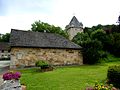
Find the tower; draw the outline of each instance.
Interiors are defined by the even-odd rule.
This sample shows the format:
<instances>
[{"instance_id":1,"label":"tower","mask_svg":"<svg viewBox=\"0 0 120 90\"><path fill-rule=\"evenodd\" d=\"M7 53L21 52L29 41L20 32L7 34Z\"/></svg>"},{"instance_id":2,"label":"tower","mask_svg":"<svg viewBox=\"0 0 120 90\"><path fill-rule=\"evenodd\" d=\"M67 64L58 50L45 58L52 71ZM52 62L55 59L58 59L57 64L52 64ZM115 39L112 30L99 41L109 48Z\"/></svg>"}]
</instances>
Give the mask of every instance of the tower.
<instances>
[{"instance_id":1,"label":"tower","mask_svg":"<svg viewBox=\"0 0 120 90\"><path fill-rule=\"evenodd\" d=\"M78 32L81 32L79 33L83 32L83 25L81 21L80 23L74 15L73 17L68 25L65 27L67 32L69 36L69 39L72 40L75 35L77 35Z\"/></svg>"}]
</instances>

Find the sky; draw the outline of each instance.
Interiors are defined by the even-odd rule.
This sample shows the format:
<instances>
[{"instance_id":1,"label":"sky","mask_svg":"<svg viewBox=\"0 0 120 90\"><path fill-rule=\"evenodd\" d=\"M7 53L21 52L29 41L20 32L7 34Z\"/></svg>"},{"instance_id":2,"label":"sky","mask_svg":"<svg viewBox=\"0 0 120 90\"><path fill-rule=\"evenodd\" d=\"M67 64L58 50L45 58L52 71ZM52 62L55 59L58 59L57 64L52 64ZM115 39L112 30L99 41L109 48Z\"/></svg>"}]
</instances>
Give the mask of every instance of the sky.
<instances>
[{"instance_id":1,"label":"sky","mask_svg":"<svg viewBox=\"0 0 120 90\"><path fill-rule=\"evenodd\" d=\"M49 24L62 27L63 30L67 24L68 25L73 16L75 15L79 21L83 23L84 27L91 27L100 24L105 25L110 24L108 25L115 24L116 24L118 17L120 14L120 8L119 3L120 5L120 0L0 0L0 33L4 34L6 33L10 33L11 29L30 30L31 28L31 24L35 22L36 21L40 20L43 22L49 23Z\"/></svg>"}]
</instances>

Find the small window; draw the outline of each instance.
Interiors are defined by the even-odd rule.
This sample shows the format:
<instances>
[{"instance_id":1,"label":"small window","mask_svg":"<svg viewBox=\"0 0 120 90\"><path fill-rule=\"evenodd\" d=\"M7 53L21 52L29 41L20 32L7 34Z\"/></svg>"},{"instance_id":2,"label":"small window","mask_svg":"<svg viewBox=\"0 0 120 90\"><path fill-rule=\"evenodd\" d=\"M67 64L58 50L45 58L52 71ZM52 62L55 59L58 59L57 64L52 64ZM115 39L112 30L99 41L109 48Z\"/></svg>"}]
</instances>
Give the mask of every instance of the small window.
<instances>
[{"instance_id":1,"label":"small window","mask_svg":"<svg viewBox=\"0 0 120 90\"><path fill-rule=\"evenodd\" d=\"M23 55L22 53L17 53L16 57L17 55L17 59L22 59Z\"/></svg>"}]
</instances>

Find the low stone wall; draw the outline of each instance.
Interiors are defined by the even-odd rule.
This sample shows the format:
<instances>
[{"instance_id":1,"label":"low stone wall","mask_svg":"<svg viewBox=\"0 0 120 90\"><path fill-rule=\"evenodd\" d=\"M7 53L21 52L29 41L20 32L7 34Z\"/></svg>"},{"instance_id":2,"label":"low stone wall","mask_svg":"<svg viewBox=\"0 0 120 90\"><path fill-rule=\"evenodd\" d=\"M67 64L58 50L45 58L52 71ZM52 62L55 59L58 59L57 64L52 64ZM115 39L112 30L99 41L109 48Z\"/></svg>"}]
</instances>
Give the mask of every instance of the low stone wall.
<instances>
[{"instance_id":1,"label":"low stone wall","mask_svg":"<svg viewBox=\"0 0 120 90\"><path fill-rule=\"evenodd\" d=\"M80 50L64 49L50 49L34 48L11 48L11 59L10 68L16 68L20 66L34 66L36 61L40 60L44 60L53 65L64 65L75 64L79 64L79 65L83 64L83 58L81 53Z\"/></svg>"}]
</instances>

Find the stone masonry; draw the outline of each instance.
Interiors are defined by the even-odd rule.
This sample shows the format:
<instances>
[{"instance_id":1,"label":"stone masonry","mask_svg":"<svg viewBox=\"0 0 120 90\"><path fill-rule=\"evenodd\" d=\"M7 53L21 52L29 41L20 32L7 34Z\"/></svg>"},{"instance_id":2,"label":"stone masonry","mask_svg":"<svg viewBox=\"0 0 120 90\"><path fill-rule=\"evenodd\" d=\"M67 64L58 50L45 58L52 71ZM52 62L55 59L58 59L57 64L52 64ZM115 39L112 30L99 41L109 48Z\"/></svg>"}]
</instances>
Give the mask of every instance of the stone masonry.
<instances>
[{"instance_id":1,"label":"stone masonry","mask_svg":"<svg viewBox=\"0 0 120 90\"><path fill-rule=\"evenodd\" d=\"M69 28L67 31L69 36L69 40L71 40L75 37L73 36L76 36L78 32L79 33L83 32L83 29L82 28Z\"/></svg>"},{"instance_id":2,"label":"stone masonry","mask_svg":"<svg viewBox=\"0 0 120 90\"><path fill-rule=\"evenodd\" d=\"M80 50L66 49L51 49L43 48L45 49L41 48L18 48L20 47L16 48L14 47L12 48L11 49L11 59L10 68L16 68L20 66L34 66L36 61L40 60L44 60L48 62L49 64L54 65L68 65L75 64L82 65L83 63L83 58Z\"/></svg>"}]
</instances>

